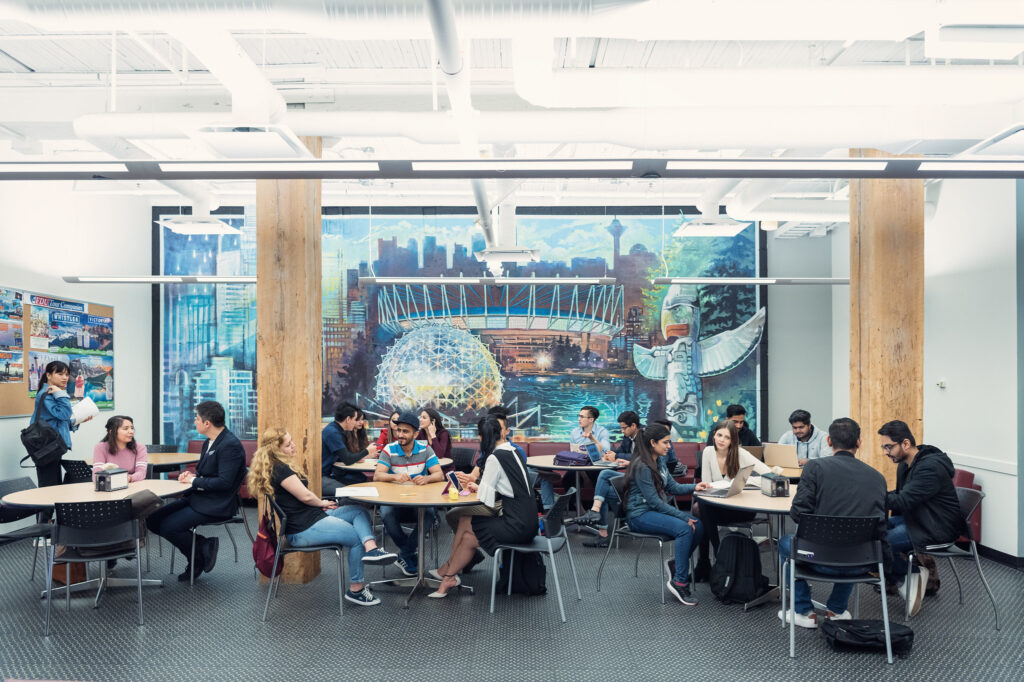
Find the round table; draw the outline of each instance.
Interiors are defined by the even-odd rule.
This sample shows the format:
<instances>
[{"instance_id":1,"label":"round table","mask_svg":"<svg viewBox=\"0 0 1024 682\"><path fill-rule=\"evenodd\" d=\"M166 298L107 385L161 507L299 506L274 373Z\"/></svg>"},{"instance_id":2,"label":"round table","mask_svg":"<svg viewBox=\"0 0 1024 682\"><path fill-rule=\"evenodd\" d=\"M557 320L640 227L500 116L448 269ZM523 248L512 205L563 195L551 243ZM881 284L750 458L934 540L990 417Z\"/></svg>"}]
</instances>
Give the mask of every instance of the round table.
<instances>
[{"instance_id":1,"label":"round table","mask_svg":"<svg viewBox=\"0 0 1024 682\"><path fill-rule=\"evenodd\" d=\"M526 466L536 469L546 471L551 471L562 470L575 472L576 502L577 512L577 516L582 515L580 473L584 471L590 471L619 470L624 469L627 465L606 466L586 465L582 466L564 465L555 465L554 460L557 455L540 455L527 458Z\"/></svg>"},{"instance_id":2,"label":"round table","mask_svg":"<svg viewBox=\"0 0 1024 682\"><path fill-rule=\"evenodd\" d=\"M166 480L147 479L129 483L128 488L108 492L96 491L93 482L66 484L24 490L6 495L0 500L5 505L13 507L45 509L53 507L57 503L71 503L90 502L122 499L141 490L149 490L158 496L164 498L182 494L190 488L176 480Z\"/></svg>"},{"instance_id":3,"label":"round table","mask_svg":"<svg viewBox=\"0 0 1024 682\"><path fill-rule=\"evenodd\" d=\"M347 465L342 462L335 462L334 467L344 471L354 472L373 473L376 469L378 460L373 458L367 458L351 464ZM439 458L439 464L442 468L451 465L454 461L450 458Z\"/></svg>"},{"instance_id":4,"label":"round table","mask_svg":"<svg viewBox=\"0 0 1024 682\"><path fill-rule=\"evenodd\" d=\"M379 581L375 584L385 583L391 585L406 584L412 580L413 586L405 601L405 608L409 607L410 601L420 586L440 585L439 581L424 576L424 563L425 511L427 507L451 507L471 505L479 503L477 493L461 494L456 501L441 493L447 485L447 481L423 484L370 481L337 488L336 494L344 491L345 495L337 495L339 499L350 499L377 504L400 507L412 507L417 509L417 535L418 549L417 576L413 578ZM358 495L359 488L376 489L377 495ZM460 589L464 589L472 593L472 587L460 585Z\"/></svg>"},{"instance_id":5,"label":"round table","mask_svg":"<svg viewBox=\"0 0 1024 682\"><path fill-rule=\"evenodd\" d=\"M178 453L147 453L147 466L150 474L174 470L186 465L197 463L200 458L200 453L184 452ZM91 466L93 463L93 459L90 457L82 460Z\"/></svg>"},{"instance_id":6,"label":"round table","mask_svg":"<svg viewBox=\"0 0 1024 682\"><path fill-rule=\"evenodd\" d=\"M770 497L763 494L758 490L743 490L737 495L730 497L709 497L698 492L694 493L693 498L698 501L700 505L707 504L737 510L768 514L770 535L775 531L771 519L777 516L779 523L779 534L781 538L785 516L789 515L792 503L798 489L798 485L791 485L789 497ZM762 595L751 601L744 604L744 610L779 598L780 591L778 586L781 580L781 567L777 560L776 565L777 581L776 585ZM770 536L769 542L776 539Z\"/></svg>"}]
</instances>

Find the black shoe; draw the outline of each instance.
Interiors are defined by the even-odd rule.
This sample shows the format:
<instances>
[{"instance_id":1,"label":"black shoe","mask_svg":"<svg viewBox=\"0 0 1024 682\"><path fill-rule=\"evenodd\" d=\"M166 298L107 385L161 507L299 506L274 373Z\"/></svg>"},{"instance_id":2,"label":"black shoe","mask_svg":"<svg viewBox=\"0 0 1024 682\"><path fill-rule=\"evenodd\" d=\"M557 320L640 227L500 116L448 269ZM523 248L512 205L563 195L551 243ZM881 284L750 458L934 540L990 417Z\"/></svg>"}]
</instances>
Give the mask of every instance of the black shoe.
<instances>
[{"instance_id":1,"label":"black shoe","mask_svg":"<svg viewBox=\"0 0 1024 682\"><path fill-rule=\"evenodd\" d=\"M602 548L607 548L609 545L609 539L606 535L605 537L599 536L592 540L588 540L583 543L583 546L587 547Z\"/></svg>"},{"instance_id":2,"label":"black shoe","mask_svg":"<svg viewBox=\"0 0 1024 682\"><path fill-rule=\"evenodd\" d=\"M667 582L667 586L670 592L683 604L689 606L694 606L699 603L697 599L693 597L687 584L677 583L673 578Z\"/></svg>"},{"instance_id":3,"label":"black shoe","mask_svg":"<svg viewBox=\"0 0 1024 682\"><path fill-rule=\"evenodd\" d=\"M687 471L687 467L685 464L677 463L670 474L675 477L682 477L686 475Z\"/></svg>"},{"instance_id":4,"label":"black shoe","mask_svg":"<svg viewBox=\"0 0 1024 682\"><path fill-rule=\"evenodd\" d=\"M111 559L107 560L106 564L106 568L108 571L112 570L116 567L117 561L116 557L115 559Z\"/></svg>"},{"instance_id":5,"label":"black shoe","mask_svg":"<svg viewBox=\"0 0 1024 682\"><path fill-rule=\"evenodd\" d=\"M208 573L212 571L216 563L219 547L219 538L209 538L204 542L203 549L203 570Z\"/></svg>"},{"instance_id":6,"label":"black shoe","mask_svg":"<svg viewBox=\"0 0 1024 682\"><path fill-rule=\"evenodd\" d=\"M187 565L182 573L177 576L178 582L186 582L190 581L191 576L192 566L191 565ZM198 579L201 574L203 569L200 565L196 565L195 578Z\"/></svg>"},{"instance_id":7,"label":"black shoe","mask_svg":"<svg viewBox=\"0 0 1024 682\"><path fill-rule=\"evenodd\" d=\"M711 572L711 565L709 561L705 559L700 559L697 563L694 570L694 582L708 582Z\"/></svg>"},{"instance_id":8,"label":"black shoe","mask_svg":"<svg viewBox=\"0 0 1024 682\"><path fill-rule=\"evenodd\" d=\"M474 567L485 560L486 556L480 549L476 549L474 555L460 573L467 574L471 573Z\"/></svg>"}]
</instances>

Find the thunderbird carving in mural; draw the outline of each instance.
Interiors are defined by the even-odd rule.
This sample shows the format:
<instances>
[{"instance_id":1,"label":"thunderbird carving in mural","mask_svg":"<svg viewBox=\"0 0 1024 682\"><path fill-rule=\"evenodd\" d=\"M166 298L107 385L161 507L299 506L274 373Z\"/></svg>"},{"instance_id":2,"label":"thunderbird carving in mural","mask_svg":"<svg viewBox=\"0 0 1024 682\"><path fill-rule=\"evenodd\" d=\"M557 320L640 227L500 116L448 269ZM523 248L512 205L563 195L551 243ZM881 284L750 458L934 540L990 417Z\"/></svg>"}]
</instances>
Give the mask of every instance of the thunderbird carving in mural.
<instances>
[{"instance_id":1,"label":"thunderbird carving in mural","mask_svg":"<svg viewBox=\"0 0 1024 682\"><path fill-rule=\"evenodd\" d=\"M703 412L701 379L730 372L742 363L756 348L763 332L765 321L765 309L761 308L739 327L699 340L700 316L696 285L675 285L669 287L662 306L661 322L663 335L670 344L649 349L636 345L632 348L635 367L646 378L666 381L666 418L672 422L679 438L692 438L702 429L701 416Z\"/></svg>"}]
</instances>

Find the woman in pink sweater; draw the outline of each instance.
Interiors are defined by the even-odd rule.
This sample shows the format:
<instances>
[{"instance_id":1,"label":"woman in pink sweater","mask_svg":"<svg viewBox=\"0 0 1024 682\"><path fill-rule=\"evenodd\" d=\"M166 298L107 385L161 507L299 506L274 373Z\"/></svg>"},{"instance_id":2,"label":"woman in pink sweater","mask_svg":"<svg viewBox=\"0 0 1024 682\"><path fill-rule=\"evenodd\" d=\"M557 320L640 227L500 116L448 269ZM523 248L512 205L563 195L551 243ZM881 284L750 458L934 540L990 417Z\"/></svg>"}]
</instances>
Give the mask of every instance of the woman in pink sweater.
<instances>
[{"instance_id":1,"label":"woman in pink sweater","mask_svg":"<svg viewBox=\"0 0 1024 682\"><path fill-rule=\"evenodd\" d=\"M145 445L136 443L134 436L134 425L131 417L120 415L110 417L106 423L106 437L94 447L93 458L93 479L104 467L104 463L112 463L129 472L130 481L140 481L146 477L147 469L147 451Z\"/></svg>"}]
</instances>

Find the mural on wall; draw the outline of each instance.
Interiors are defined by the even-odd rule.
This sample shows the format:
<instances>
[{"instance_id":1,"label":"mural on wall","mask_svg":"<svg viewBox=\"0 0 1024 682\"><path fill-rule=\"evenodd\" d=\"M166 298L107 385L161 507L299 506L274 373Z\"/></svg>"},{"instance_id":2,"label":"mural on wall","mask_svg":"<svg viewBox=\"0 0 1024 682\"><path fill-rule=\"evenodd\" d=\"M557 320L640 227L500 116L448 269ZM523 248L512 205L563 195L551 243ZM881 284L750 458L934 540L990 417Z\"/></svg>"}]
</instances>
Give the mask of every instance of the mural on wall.
<instances>
[{"instance_id":1,"label":"mural on wall","mask_svg":"<svg viewBox=\"0 0 1024 682\"><path fill-rule=\"evenodd\" d=\"M651 279L658 276L753 276L757 274L756 226L749 225L735 237L672 237L685 216L517 215L518 245L540 250L540 262L505 265L510 277L567 277L565 283L491 286L469 283L359 286L359 276L470 277L487 274L472 254L485 246L471 213L419 215L335 214L323 218L323 359L322 412L326 419L340 400L356 401L369 415L383 420L394 407L434 406L469 438L486 407L500 402L511 408L518 438L563 439L575 425L579 406L590 404L601 410L601 422L613 428L618 412L634 409L644 418L671 418L678 438L699 440L728 403L742 403L755 430L760 403L758 344L765 322L755 287L653 286ZM255 285L164 285L163 328L163 441L180 443L192 436L192 410L200 399L217 399L227 407L229 426L244 437L255 438ZM164 274L251 274L255 272L255 218L248 214L233 221L242 235L190 237L163 232ZM577 284L572 277L610 277L614 283Z\"/></svg>"}]
</instances>

